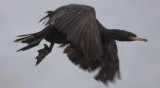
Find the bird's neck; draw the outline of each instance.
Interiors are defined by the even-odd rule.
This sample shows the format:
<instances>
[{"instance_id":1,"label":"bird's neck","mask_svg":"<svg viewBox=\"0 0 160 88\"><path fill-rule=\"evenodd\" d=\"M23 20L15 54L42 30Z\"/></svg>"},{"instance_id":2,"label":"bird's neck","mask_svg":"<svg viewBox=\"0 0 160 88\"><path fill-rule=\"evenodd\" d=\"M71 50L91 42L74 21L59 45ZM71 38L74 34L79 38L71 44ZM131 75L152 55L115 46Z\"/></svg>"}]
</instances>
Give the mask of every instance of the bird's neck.
<instances>
[{"instance_id":1,"label":"bird's neck","mask_svg":"<svg viewBox=\"0 0 160 88\"><path fill-rule=\"evenodd\" d=\"M101 37L107 39L115 39L116 41L117 36L117 32L115 32L120 30L118 29L105 29L101 30L100 34L101 32Z\"/></svg>"}]
</instances>

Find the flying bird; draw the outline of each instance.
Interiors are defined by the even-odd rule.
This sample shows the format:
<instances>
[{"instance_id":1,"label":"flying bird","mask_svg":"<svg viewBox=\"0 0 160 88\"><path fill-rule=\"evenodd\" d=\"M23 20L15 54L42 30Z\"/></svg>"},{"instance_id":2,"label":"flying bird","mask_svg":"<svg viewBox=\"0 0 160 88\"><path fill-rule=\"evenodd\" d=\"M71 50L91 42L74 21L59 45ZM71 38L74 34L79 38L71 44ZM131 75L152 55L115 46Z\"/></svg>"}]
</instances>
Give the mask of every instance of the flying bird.
<instances>
[{"instance_id":1,"label":"flying bird","mask_svg":"<svg viewBox=\"0 0 160 88\"><path fill-rule=\"evenodd\" d=\"M47 11L47 16L43 17L40 21L40 22L44 20L45 28L42 30L36 33L21 35L17 36L20 37L14 41L19 42L28 44L28 45L18 50L19 51L24 51L39 45L39 44L43 39L51 43L49 47L47 44L44 44L44 48L38 50L39 55L35 58L37 59L36 65L37 65L51 52L53 47L55 43L60 45L60 47L65 47L64 52L68 56L69 60L73 62L74 64L79 66L82 69L87 71L92 72L98 69L98 72L96 76L95 74L95 79L105 84L107 84L110 80L110 82L114 81L115 78L120 78L119 59L118 60L116 40L121 41L147 41L147 39L140 38L135 34L134 33L123 30L117 29L108 29L103 26L96 18L96 13L94 8L90 6L85 5L73 4L69 4L71 5L67 5L60 7L54 11Z\"/></svg>"}]
</instances>

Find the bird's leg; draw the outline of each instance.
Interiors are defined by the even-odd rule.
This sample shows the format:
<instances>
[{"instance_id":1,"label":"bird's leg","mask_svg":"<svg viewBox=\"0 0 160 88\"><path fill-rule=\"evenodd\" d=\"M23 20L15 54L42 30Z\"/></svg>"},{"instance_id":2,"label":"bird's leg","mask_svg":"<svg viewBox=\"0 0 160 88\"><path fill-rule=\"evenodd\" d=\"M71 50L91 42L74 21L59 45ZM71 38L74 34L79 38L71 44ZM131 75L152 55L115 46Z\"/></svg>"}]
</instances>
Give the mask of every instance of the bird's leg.
<instances>
[{"instance_id":1,"label":"bird's leg","mask_svg":"<svg viewBox=\"0 0 160 88\"><path fill-rule=\"evenodd\" d=\"M50 47L49 47L45 44L44 43L44 48L39 50L38 51L39 55L34 59L37 59L36 65L38 65L47 55L51 52L54 45L54 43L51 43Z\"/></svg>"}]
</instances>

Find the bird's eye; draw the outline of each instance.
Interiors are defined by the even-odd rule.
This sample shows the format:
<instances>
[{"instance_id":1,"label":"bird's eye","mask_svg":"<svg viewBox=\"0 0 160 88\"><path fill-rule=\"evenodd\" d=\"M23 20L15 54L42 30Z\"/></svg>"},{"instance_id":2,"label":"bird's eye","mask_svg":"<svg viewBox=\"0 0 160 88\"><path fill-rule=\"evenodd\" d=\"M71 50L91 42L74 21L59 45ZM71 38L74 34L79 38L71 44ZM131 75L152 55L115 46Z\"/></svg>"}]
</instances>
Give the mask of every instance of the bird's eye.
<instances>
[{"instance_id":1,"label":"bird's eye","mask_svg":"<svg viewBox=\"0 0 160 88\"><path fill-rule=\"evenodd\" d=\"M136 35L132 34L131 33L130 37L138 37Z\"/></svg>"}]
</instances>

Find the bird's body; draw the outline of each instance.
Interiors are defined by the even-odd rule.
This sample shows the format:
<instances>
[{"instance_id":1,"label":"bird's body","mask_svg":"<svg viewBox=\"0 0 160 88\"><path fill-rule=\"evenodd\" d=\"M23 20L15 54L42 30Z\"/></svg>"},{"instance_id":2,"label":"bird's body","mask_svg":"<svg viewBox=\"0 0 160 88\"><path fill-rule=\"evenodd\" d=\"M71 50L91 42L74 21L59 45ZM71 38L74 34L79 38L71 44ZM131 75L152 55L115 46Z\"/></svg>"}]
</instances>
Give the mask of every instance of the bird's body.
<instances>
[{"instance_id":1,"label":"bird's body","mask_svg":"<svg viewBox=\"0 0 160 88\"><path fill-rule=\"evenodd\" d=\"M145 39L142 39L138 38L135 34L123 30L111 29L110 30L105 28L96 18L96 16L94 8L89 6L83 5L72 4L70 5L63 6L53 11L47 11L48 15L41 19L40 21L45 20L43 19L47 19L49 20L45 23L46 27L41 31L36 33L26 35L22 35L18 36L23 38L16 39L15 42L21 41L23 43L28 43L29 45L19 50L18 51L30 49L31 48L38 45L41 41L43 39L44 39L51 43L50 47L49 48L46 44L44 48L39 50L39 55L35 58L37 59L37 63L35 64L39 64L44 58L46 56L51 52L52 48L55 43L62 44L61 46L65 46L64 53L66 53L69 58L75 65L79 65L79 67L85 70L92 71L93 71L99 68L100 69L98 73L95 77L95 79L104 83L107 83L107 81L113 81L117 73L119 78L119 61L117 53L117 48L115 40L124 41L131 41L138 40L145 41Z\"/></svg>"},{"instance_id":2,"label":"bird's body","mask_svg":"<svg viewBox=\"0 0 160 88\"><path fill-rule=\"evenodd\" d=\"M60 44L67 43L68 43L70 42L66 40L66 35L65 35L61 32L60 32L55 28L54 27L46 33L43 35L46 35L47 33L47 35L44 39L49 42L52 42ZM43 32L42 31L42 33L43 33Z\"/></svg>"}]
</instances>

